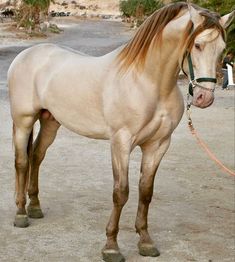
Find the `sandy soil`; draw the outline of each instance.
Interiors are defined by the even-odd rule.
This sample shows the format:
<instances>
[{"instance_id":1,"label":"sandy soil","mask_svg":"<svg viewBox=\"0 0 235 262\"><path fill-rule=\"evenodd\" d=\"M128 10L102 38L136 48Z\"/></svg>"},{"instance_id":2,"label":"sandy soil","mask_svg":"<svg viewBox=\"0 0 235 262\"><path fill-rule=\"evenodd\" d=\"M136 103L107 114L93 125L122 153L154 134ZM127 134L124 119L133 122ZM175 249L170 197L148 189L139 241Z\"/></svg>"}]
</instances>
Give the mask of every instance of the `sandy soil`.
<instances>
[{"instance_id":1,"label":"sandy soil","mask_svg":"<svg viewBox=\"0 0 235 262\"><path fill-rule=\"evenodd\" d=\"M105 227L110 214L112 203L112 179L109 143L105 141L90 140L72 133L63 128L60 129L56 141L51 147L41 169L40 186L40 197L45 217L39 220L30 220L30 227L23 229L12 227L15 212L14 195L14 165L11 132L11 122L6 82L7 69L16 55L34 42L14 41L0 47L0 169L0 262L43 261L94 262L101 261L100 251L105 243ZM120 247L128 262L164 262L205 261L234 262L234 178L226 174L213 163L201 150L187 129L186 117L184 117L173 136L171 146L160 166L155 184L155 191L149 214L149 228L161 252L160 258L146 258L138 256L137 247L138 238L134 229L134 224L137 206L139 169L141 155L138 148L132 153L130 168L130 197L121 217L119 239ZM193 108L192 117L201 136L208 144L222 162L230 168L234 168L234 90L222 91L219 86L216 91L216 100L210 108L204 110ZM49 39L47 41L69 46L92 55L100 55L112 50L130 38L132 32L122 24L117 22L91 21L68 22L60 21L64 28L64 33ZM186 82L181 80L182 92L186 98Z\"/></svg>"}]
</instances>

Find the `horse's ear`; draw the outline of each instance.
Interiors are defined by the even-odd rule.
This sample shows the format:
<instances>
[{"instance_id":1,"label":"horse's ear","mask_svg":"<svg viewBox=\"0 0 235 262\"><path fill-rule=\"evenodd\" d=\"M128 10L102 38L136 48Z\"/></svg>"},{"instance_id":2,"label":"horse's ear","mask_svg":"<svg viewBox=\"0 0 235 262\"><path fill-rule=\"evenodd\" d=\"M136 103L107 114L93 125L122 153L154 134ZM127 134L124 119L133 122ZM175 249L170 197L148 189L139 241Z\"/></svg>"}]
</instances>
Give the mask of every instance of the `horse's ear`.
<instances>
[{"instance_id":1,"label":"horse's ear","mask_svg":"<svg viewBox=\"0 0 235 262\"><path fill-rule=\"evenodd\" d=\"M194 29L195 28L200 24L202 23L203 19L203 18L197 10L190 4L188 4L188 8L190 16L190 18L194 25Z\"/></svg>"},{"instance_id":2,"label":"horse's ear","mask_svg":"<svg viewBox=\"0 0 235 262\"><path fill-rule=\"evenodd\" d=\"M235 16L235 10L232 11L232 12L228 14L221 17L220 22L220 23L224 29L228 28L231 23L233 20Z\"/></svg>"}]
</instances>

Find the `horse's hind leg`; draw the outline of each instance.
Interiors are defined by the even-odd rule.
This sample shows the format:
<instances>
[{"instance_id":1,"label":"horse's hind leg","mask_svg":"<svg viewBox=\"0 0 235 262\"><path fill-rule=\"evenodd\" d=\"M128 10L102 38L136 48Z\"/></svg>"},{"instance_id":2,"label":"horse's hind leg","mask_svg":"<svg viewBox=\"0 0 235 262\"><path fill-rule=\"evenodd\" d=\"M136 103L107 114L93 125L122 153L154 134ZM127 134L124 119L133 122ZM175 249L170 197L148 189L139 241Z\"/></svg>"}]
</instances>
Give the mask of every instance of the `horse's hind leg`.
<instances>
[{"instance_id":1,"label":"horse's hind leg","mask_svg":"<svg viewBox=\"0 0 235 262\"><path fill-rule=\"evenodd\" d=\"M20 227L27 227L29 224L28 219L25 208L26 202L26 195L28 178L29 164L29 152L30 144L32 141L32 129L34 122L33 117L23 117L20 125L13 124L13 137L15 148L15 159L16 181L16 199L17 211L14 223L15 226Z\"/></svg>"},{"instance_id":2,"label":"horse's hind leg","mask_svg":"<svg viewBox=\"0 0 235 262\"><path fill-rule=\"evenodd\" d=\"M149 205L151 201L153 193L154 180L157 169L162 158L169 146L170 142L170 138L168 138L161 142L161 143L157 141L148 143L141 147L143 153L141 167L141 175L139 185L139 202L136 220L136 230L140 236L140 240L138 244L139 249L139 253L144 256L148 256L155 257L160 255L159 251L158 251L153 242L148 232L148 226L147 219L148 215Z\"/></svg>"},{"instance_id":3,"label":"horse's hind leg","mask_svg":"<svg viewBox=\"0 0 235 262\"><path fill-rule=\"evenodd\" d=\"M28 216L32 218L42 218L43 214L40 206L40 202L38 197L39 191L38 183L39 167L45 156L46 152L48 148L53 142L56 136L58 128L61 126L53 117L48 111L43 110L41 113L39 118L40 122L40 129L37 137L34 143L31 161L30 179L29 181L28 194L30 199L30 203L27 209Z\"/></svg>"}]
</instances>

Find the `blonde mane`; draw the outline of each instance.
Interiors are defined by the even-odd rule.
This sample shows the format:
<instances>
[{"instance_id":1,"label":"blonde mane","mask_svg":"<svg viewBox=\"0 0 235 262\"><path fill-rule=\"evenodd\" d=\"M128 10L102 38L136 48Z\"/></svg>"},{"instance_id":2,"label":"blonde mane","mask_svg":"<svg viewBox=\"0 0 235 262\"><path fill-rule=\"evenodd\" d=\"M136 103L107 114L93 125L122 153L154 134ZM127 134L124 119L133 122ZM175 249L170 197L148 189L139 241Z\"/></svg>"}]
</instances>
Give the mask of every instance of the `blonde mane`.
<instances>
[{"instance_id":1,"label":"blonde mane","mask_svg":"<svg viewBox=\"0 0 235 262\"><path fill-rule=\"evenodd\" d=\"M157 44L161 42L163 29L165 28L168 23L179 15L181 11L184 11L188 9L188 4L184 2L177 2L179 3L170 4L154 12L141 26L133 38L123 49L117 57L117 61L120 67L120 71L124 72L133 66L138 70L143 68L148 50L153 41ZM200 25L194 30L192 20L187 24L186 29L183 35L182 40L182 55L186 54L186 50L190 51L193 45L196 36L205 30L211 28L215 28L225 39L225 33L222 27L219 22L220 16L216 13L201 8L195 5L192 6L197 9L204 18L204 22Z\"/></svg>"}]
</instances>

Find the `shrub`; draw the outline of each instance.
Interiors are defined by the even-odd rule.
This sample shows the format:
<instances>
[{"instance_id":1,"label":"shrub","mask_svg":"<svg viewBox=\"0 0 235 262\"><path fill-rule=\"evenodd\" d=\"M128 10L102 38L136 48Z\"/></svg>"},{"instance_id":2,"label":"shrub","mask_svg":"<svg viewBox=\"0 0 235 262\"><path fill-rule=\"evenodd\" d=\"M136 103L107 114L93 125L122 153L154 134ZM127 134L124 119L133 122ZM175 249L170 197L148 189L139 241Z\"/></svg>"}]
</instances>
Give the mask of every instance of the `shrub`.
<instances>
[{"instance_id":1,"label":"shrub","mask_svg":"<svg viewBox=\"0 0 235 262\"><path fill-rule=\"evenodd\" d=\"M65 1L63 1L61 5L64 6L68 6L68 3Z\"/></svg>"},{"instance_id":2,"label":"shrub","mask_svg":"<svg viewBox=\"0 0 235 262\"><path fill-rule=\"evenodd\" d=\"M162 1L152 0L121 0L120 5L120 10L126 18L127 17L132 17L138 19L143 19L144 16L148 16L153 13L156 9L158 9L163 6L163 5Z\"/></svg>"}]
</instances>

